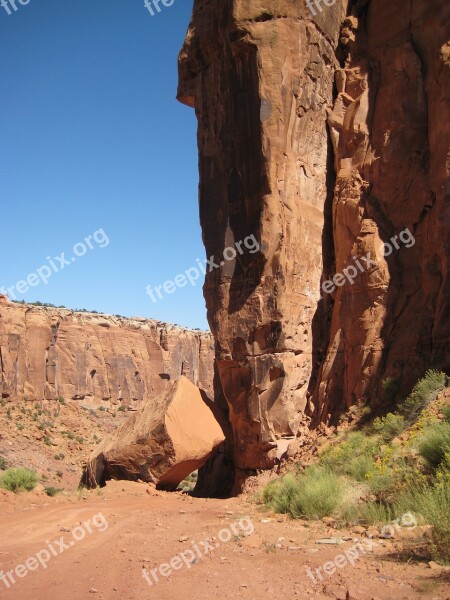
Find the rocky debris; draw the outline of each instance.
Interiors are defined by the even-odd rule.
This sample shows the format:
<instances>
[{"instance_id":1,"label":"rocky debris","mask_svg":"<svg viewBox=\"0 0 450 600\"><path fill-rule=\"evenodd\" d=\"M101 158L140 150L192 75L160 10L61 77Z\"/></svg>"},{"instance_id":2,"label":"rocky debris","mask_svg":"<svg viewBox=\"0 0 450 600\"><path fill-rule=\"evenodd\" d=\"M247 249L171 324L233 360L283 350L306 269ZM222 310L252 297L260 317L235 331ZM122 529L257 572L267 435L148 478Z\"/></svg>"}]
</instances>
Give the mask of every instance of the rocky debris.
<instances>
[{"instance_id":1,"label":"rocky debris","mask_svg":"<svg viewBox=\"0 0 450 600\"><path fill-rule=\"evenodd\" d=\"M92 454L85 468L82 480L89 487L94 487L110 479L140 480L155 484L161 489L173 490L188 475L201 467L225 439L222 429L202 397L202 392L185 377L181 377L170 389L149 401L110 436L103 441Z\"/></svg>"},{"instance_id":2,"label":"rocky debris","mask_svg":"<svg viewBox=\"0 0 450 600\"><path fill-rule=\"evenodd\" d=\"M211 398L213 393L213 366L214 354L212 337L209 333L185 329L152 320L137 318L126 319L121 317L12 303L2 298L0 302L0 393L10 401L34 400L41 401L63 398L66 402L75 401L92 408L122 404L129 409L137 409L140 404L166 390L184 373L196 385L202 388Z\"/></svg>"},{"instance_id":3,"label":"rocky debris","mask_svg":"<svg viewBox=\"0 0 450 600\"><path fill-rule=\"evenodd\" d=\"M399 391L406 394L428 366L449 369L450 311L449 275L450 173L448 165L450 68L448 30L450 4L448 0L404 2L398 7L384 0L368 0L354 3L338 0L312 16L305 3L284 0L219 3L195 0L191 24L179 59L178 100L195 108L199 126L200 217L207 254L219 264L226 248L253 235L259 244L258 252L246 252L207 274L204 290L210 326L216 341L216 402L228 413L233 432L228 437L228 457L245 477L258 469L273 468L280 450L279 439L300 435L311 416L315 425L321 421L336 424L340 414L359 402L375 405L382 396L381 384L388 376L399 382ZM341 279L330 294L321 285L369 253L371 262L352 281ZM413 246L394 239L407 227L416 240ZM383 242L394 246L391 255L385 256ZM217 468L216 480L225 478L225 469Z\"/></svg>"}]
</instances>

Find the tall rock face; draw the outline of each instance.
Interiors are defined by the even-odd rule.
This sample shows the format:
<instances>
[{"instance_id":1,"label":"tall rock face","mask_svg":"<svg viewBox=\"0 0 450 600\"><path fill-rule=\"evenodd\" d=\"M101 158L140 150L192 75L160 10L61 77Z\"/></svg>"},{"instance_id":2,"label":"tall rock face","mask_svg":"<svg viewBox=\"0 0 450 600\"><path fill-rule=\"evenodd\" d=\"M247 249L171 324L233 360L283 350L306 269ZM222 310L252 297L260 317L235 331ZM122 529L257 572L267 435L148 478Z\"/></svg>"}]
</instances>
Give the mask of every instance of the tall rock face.
<instances>
[{"instance_id":1,"label":"tall rock face","mask_svg":"<svg viewBox=\"0 0 450 600\"><path fill-rule=\"evenodd\" d=\"M296 434L304 419L308 401L307 392L316 358L312 325L320 297L320 282L324 267L324 243L331 246L331 228L326 229L325 214L331 210L332 188L331 142L327 129L327 115L333 104L334 71L338 66L335 49L345 9L338 3L312 21L304 4L285 0L266 2L261 0L212 2L196 0L192 22L180 58L179 100L195 107L199 123L198 141L200 158L200 215L207 255L220 264L225 249L253 234L260 244L260 252L239 254L231 266L227 264L208 273L204 289L210 325L216 340L216 353L220 392L226 401L233 430L234 460L239 469L253 469L271 466L277 453L277 440Z\"/></svg>"},{"instance_id":2,"label":"tall rock face","mask_svg":"<svg viewBox=\"0 0 450 600\"><path fill-rule=\"evenodd\" d=\"M188 330L142 318L127 319L105 315L11 303L4 297L0 297L0 393L9 400L54 400L62 397L66 401L81 401L85 405L95 407L120 403L131 409L136 409L145 401L167 390L173 381L184 375L212 398L214 352L212 336L204 332Z\"/></svg>"},{"instance_id":3,"label":"tall rock face","mask_svg":"<svg viewBox=\"0 0 450 600\"><path fill-rule=\"evenodd\" d=\"M357 260L370 255L371 264L357 275L352 286L348 282L335 290L328 350L318 380L316 400L317 416L323 420L334 420L339 411L363 399L376 406L383 402L383 382L390 380L399 392L407 393L429 365L449 371L450 365L450 84L450 4L443 0L415 0L392 3L385 0L371 0L363 10L355 11L343 23L340 41L342 60L336 75L337 95L328 121L333 141L336 179L332 217L336 272L341 273Z\"/></svg>"},{"instance_id":4,"label":"tall rock face","mask_svg":"<svg viewBox=\"0 0 450 600\"><path fill-rule=\"evenodd\" d=\"M355 3L338 0L331 6L288 0L195 0L192 19L179 60L178 100L195 108L199 126L200 215L207 256L216 266L207 273L204 289L210 325L216 341L216 401L227 412L232 430L228 446L235 467L246 470L270 467L286 446L286 440L301 433L313 423L334 421L344 409L358 402L379 403L381 382L389 377L400 392L406 392L429 365L449 369L449 268L450 240L449 172L450 168L449 139L449 4L447 0L359 0ZM233 262L222 261L228 249L250 236L257 238L260 251L238 253ZM327 281L346 270L345 274L329 285Z\"/></svg>"}]
</instances>

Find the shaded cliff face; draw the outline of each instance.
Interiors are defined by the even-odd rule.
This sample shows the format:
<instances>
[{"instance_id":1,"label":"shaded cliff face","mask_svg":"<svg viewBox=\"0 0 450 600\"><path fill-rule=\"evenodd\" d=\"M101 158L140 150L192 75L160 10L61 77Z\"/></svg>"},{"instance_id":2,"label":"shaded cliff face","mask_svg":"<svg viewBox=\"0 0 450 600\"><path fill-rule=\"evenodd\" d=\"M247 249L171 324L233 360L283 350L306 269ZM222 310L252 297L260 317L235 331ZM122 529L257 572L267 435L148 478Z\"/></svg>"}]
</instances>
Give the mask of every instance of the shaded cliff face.
<instances>
[{"instance_id":1,"label":"shaded cliff face","mask_svg":"<svg viewBox=\"0 0 450 600\"><path fill-rule=\"evenodd\" d=\"M260 252L237 257L232 269L222 268L207 274L204 290L210 325L216 340L216 400L228 413L233 432L230 439L235 465L242 469L269 468L285 446L282 440L300 433L314 420L333 421L343 410L358 401L378 402L382 380L391 376L405 392L430 364L448 369L449 315L449 89L448 2L444 0L359 1L355 7L341 0L313 16L303 2L249 0L195 1L192 21L180 56L178 100L195 108L199 123L200 215L207 255L220 260L225 247L254 234L260 243ZM351 283L347 280L328 294L321 285L370 252L370 262ZM400 243L390 256L383 256L381 245L408 227L415 245Z\"/></svg>"},{"instance_id":2,"label":"shaded cliff face","mask_svg":"<svg viewBox=\"0 0 450 600\"><path fill-rule=\"evenodd\" d=\"M82 400L83 405L97 406L121 403L131 409L138 408L142 402L168 389L170 382L184 375L211 396L213 379L213 340L210 334L188 330L145 319L124 319L101 314L77 313L67 310L10 303L3 296L0 300L0 388L2 397L11 401L34 400L53 400L62 397L67 401Z\"/></svg>"},{"instance_id":3,"label":"shaded cliff face","mask_svg":"<svg viewBox=\"0 0 450 600\"><path fill-rule=\"evenodd\" d=\"M335 291L328 352L318 378L317 413L322 420L335 420L339 411L363 399L375 406L383 401L382 382L389 377L398 391L408 392L428 366L450 369L450 280L449 273L450 239L450 8L449 2L418 0L393 3L384 0L372 0L364 9L343 23L341 38L342 60L336 78L338 94L329 121L334 147L336 181L333 204L333 226L336 272L341 272L358 258L369 255L373 263L349 285L344 285Z\"/></svg>"},{"instance_id":4,"label":"shaded cliff face","mask_svg":"<svg viewBox=\"0 0 450 600\"><path fill-rule=\"evenodd\" d=\"M207 256L220 257L225 247L253 233L261 245L259 253L238 256L231 274L223 269L208 274L204 289L210 325L215 336L218 379L216 398L224 395L233 428L234 459L238 467L245 469L264 468L272 465L277 452L277 439L294 435L306 424L307 390L316 361L312 325L320 295L319 285L324 267L323 236L331 237L331 230L325 233L324 216L331 204L329 143L326 120L333 103L334 70L337 64L334 51L344 13L342 5L331 7L317 24L307 18L307 8L299 2L276 1L269 3L256 0L213 3L199 0L195 3L193 18L180 59L179 100L195 107L199 123L198 139L200 159L200 215Z\"/></svg>"}]
</instances>

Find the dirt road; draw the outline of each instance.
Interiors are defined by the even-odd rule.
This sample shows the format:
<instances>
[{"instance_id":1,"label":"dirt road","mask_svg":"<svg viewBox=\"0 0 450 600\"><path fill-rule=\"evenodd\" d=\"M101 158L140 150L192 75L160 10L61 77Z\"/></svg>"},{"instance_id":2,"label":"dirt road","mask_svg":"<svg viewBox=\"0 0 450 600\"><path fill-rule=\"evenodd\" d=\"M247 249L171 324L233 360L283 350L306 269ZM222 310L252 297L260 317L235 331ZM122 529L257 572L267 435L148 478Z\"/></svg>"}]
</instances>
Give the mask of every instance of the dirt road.
<instances>
[{"instance_id":1,"label":"dirt road","mask_svg":"<svg viewBox=\"0 0 450 600\"><path fill-rule=\"evenodd\" d=\"M139 600L155 598L159 600L204 599L269 599L338 598L344 600L450 598L449 572L440 568L432 568L426 563L405 563L395 559L396 540L365 541L355 556L358 538L350 532L337 531L322 522L310 524L260 512L254 504L243 499L218 500L193 498L179 494L150 495L145 484L114 482L99 493L87 491L84 496L49 498L28 493L18 498L4 498L0 505L0 570L0 598L27 600L67 600L95 598L106 600ZM322 538L334 541L346 537L350 539L338 545L316 543Z\"/></svg>"}]
</instances>

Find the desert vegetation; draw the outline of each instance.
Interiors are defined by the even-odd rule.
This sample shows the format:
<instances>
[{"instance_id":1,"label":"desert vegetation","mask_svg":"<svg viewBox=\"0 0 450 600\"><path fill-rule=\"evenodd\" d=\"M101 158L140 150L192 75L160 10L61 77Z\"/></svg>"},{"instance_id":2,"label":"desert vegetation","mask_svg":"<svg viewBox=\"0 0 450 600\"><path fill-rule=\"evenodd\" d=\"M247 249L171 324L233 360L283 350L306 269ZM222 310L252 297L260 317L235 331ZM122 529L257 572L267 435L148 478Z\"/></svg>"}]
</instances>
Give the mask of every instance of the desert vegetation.
<instances>
[{"instance_id":1,"label":"desert vegetation","mask_svg":"<svg viewBox=\"0 0 450 600\"><path fill-rule=\"evenodd\" d=\"M198 476L198 471L194 471L179 484L178 489L180 490L188 493L193 491L197 482Z\"/></svg>"},{"instance_id":2,"label":"desert vegetation","mask_svg":"<svg viewBox=\"0 0 450 600\"><path fill-rule=\"evenodd\" d=\"M0 488L16 493L22 491L30 491L34 489L38 482L38 477L35 472L25 468L20 467L16 468L8 468L0 477Z\"/></svg>"},{"instance_id":3,"label":"desert vegetation","mask_svg":"<svg viewBox=\"0 0 450 600\"><path fill-rule=\"evenodd\" d=\"M294 518L316 519L333 517L338 525L369 525L386 523L408 512L414 513L419 523L433 526L428 541L428 550L435 561L450 562L450 407L444 399L436 400L439 393L448 383L446 375L435 371L428 371L394 413L389 413L366 424L359 431L341 432L334 441L321 450L316 464L305 466L297 464L294 470L271 482L261 493L259 499L265 506L277 512L288 514Z\"/></svg>"},{"instance_id":4,"label":"desert vegetation","mask_svg":"<svg viewBox=\"0 0 450 600\"><path fill-rule=\"evenodd\" d=\"M87 454L101 441L105 434L115 430L126 417L126 414L110 407L103 410L80 406L72 402L68 402L61 397L56 401L39 402L26 399L22 402L10 402L4 399L0 404L0 428L4 433L0 442L0 475L10 467L26 467L37 472L41 481L48 479L47 485L59 490L62 483L65 489L75 487L79 480L79 471ZM17 445L23 449L18 453Z\"/></svg>"}]
</instances>

